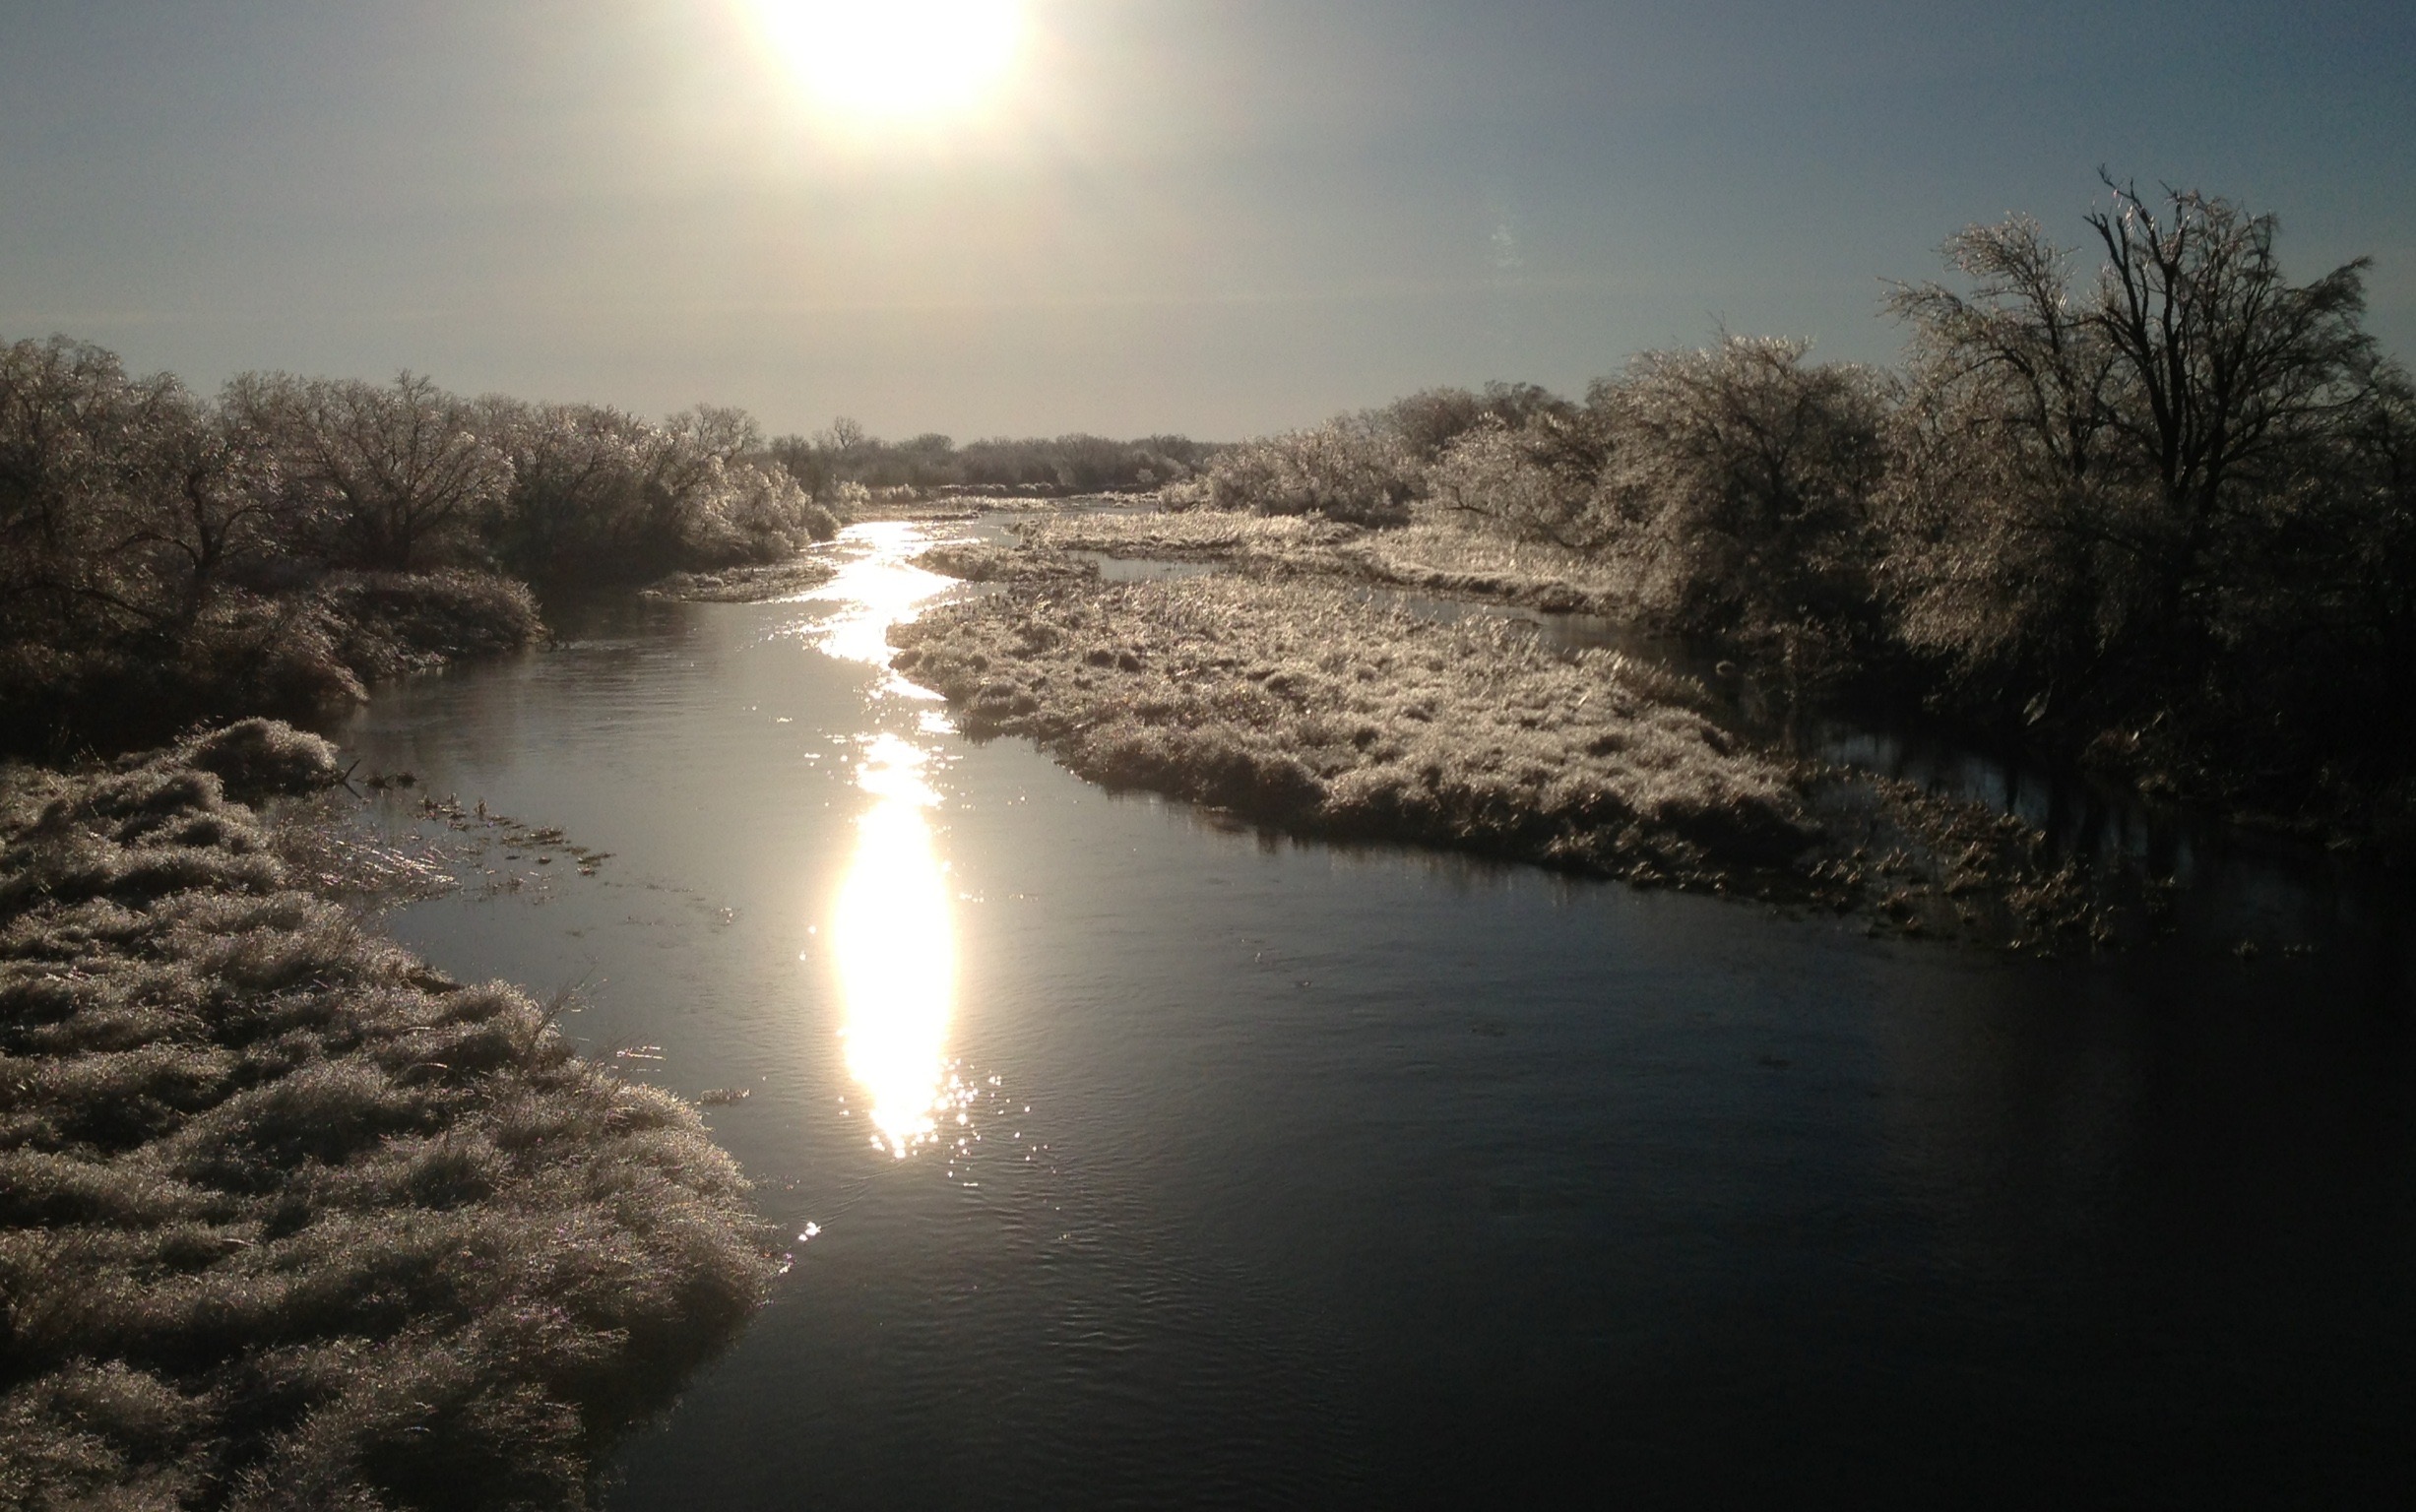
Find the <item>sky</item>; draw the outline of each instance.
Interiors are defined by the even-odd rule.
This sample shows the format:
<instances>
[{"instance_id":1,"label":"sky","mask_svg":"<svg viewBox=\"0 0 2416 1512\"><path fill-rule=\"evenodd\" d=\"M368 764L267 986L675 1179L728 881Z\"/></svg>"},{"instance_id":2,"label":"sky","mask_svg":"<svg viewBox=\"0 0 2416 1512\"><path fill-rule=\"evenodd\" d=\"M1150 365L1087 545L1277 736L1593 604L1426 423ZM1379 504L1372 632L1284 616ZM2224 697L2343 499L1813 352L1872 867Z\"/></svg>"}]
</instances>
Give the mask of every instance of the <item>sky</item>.
<instances>
[{"instance_id":1,"label":"sky","mask_svg":"<svg viewBox=\"0 0 2416 1512\"><path fill-rule=\"evenodd\" d=\"M2104 165L2120 177L2216 192L2281 217L2283 263L2298 280L2369 255L2370 328L2401 358L2416 358L2416 6L2396 3L1976 4L1969 0L1012 0L1013 52L944 99L872 109L831 80L883 81L838 44L784 47L776 0L0 0L0 341L67 333L206 390L252 368L376 379L412 369L457 391L609 404L653 415L703 403L744 406L775 435L853 416L880 435L1180 434L1223 440L1304 424L1430 386L1512 378L1574 394L1641 351L1744 333L1809 337L1824 358L1888 362L1903 335L1882 316L1883 280L1933 277L1947 233L2020 210L2076 246Z\"/></svg>"}]
</instances>

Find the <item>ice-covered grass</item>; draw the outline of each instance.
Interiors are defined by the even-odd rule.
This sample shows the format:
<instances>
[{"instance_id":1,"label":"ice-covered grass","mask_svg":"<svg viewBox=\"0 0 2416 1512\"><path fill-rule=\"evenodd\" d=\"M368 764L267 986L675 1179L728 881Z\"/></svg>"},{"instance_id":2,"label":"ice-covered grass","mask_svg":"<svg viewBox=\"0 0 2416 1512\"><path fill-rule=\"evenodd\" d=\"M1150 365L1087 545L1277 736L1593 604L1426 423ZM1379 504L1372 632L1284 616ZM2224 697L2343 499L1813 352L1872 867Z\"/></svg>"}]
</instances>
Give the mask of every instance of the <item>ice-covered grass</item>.
<instances>
[{"instance_id":1,"label":"ice-covered grass","mask_svg":"<svg viewBox=\"0 0 2416 1512\"><path fill-rule=\"evenodd\" d=\"M664 577L641 591L642 598L675 601L757 602L802 594L829 582L838 572L833 564L818 557L801 555L780 563L735 567L714 572L680 572Z\"/></svg>"},{"instance_id":2,"label":"ice-covered grass","mask_svg":"<svg viewBox=\"0 0 2416 1512\"><path fill-rule=\"evenodd\" d=\"M1096 580L1099 576L1096 562L1061 551L1029 546L1017 547L983 541L961 541L936 545L916 556L913 565L969 582L983 583L1049 579L1073 581Z\"/></svg>"},{"instance_id":3,"label":"ice-covered grass","mask_svg":"<svg viewBox=\"0 0 2416 1512\"><path fill-rule=\"evenodd\" d=\"M318 590L337 621L339 658L365 683L456 662L506 654L536 644L544 631L533 594L523 583L493 574L450 570L427 573L350 573L331 575Z\"/></svg>"},{"instance_id":4,"label":"ice-covered grass","mask_svg":"<svg viewBox=\"0 0 2416 1512\"><path fill-rule=\"evenodd\" d=\"M1154 513L1070 515L1033 520L1018 528L1027 541L1041 548L1098 551L1112 556L1222 561L1255 572L1341 576L1438 595L1512 602L1550 609L1624 615L1633 607L1633 583L1619 561L1524 537L1425 506L1407 526L1377 531L1309 516L1261 516L1211 510Z\"/></svg>"},{"instance_id":5,"label":"ice-covered grass","mask_svg":"<svg viewBox=\"0 0 2416 1512\"><path fill-rule=\"evenodd\" d=\"M1059 513L1022 522L1016 529L1027 542L1043 549L1093 550L1115 556L1196 560L1274 561L1304 552L1326 551L1367 534L1365 527L1337 523L1312 515L1266 516L1226 510Z\"/></svg>"},{"instance_id":6,"label":"ice-covered grass","mask_svg":"<svg viewBox=\"0 0 2416 1512\"><path fill-rule=\"evenodd\" d=\"M1799 859L1819 839L1789 767L1745 747L1702 711L1699 687L1610 652L1555 654L1515 627L1488 619L1439 624L1370 603L1347 587L1311 580L1269 582L1216 576L1107 587L1039 583L939 611L898 632L900 669L961 705L969 729L1031 734L1083 775L1110 785L1151 788L1314 834L1436 844L1634 880L1806 895Z\"/></svg>"},{"instance_id":7,"label":"ice-covered grass","mask_svg":"<svg viewBox=\"0 0 2416 1512\"><path fill-rule=\"evenodd\" d=\"M1844 769L1814 767L1758 747L1713 718L1716 701L1694 681L1610 651L1554 652L1516 623L1481 617L1439 622L1371 602L1364 591L1314 577L1239 574L1101 585L1060 551L985 549L977 560L932 559L933 567L1008 584L1003 593L941 609L893 633L899 669L959 705L969 733L1028 735L1091 781L1169 793L1304 834L1447 847L1643 883L1742 894L1847 914L1874 931L2047 948L2076 941L2105 942L2143 925L2136 878L2109 876L2055 853L2037 828L1988 808Z\"/></svg>"},{"instance_id":8,"label":"ice-covered grass","mask_svg":"<svg viewBox=\"0 0 2416 1512\"><path fill-rule=\"evenodd\" d=\"M606 1448L738 1330L760 1300L771 1270L738 1174L688 1105L654 1088L624 1084L572 1054L543 1007L504 984L461 985L438 976L303 879L257 808L334 782L333 748L282 725L258 720L112 771L71 776L21 768L0 773L0 1506L326 1508L587 1505Z\"/></svg>"}]
</instances>

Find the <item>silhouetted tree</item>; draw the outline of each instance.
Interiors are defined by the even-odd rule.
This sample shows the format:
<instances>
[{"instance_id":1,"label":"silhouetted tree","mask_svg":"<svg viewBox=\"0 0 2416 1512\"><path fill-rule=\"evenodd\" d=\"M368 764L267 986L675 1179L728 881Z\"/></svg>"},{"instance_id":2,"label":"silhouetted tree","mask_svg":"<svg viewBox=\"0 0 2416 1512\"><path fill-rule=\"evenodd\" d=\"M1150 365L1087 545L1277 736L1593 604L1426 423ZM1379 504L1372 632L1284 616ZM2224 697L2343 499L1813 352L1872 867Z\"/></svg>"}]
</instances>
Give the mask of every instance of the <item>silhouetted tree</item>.
<instances>
[{"instance_id":1,"label":"silhouetted tree","mask_svg":"<svg viewBox=\"0 0 2416 1512\"><path fill-rule=\"evenodd\" d=\"M1933 283L1895 287L1888 307L1911 326L1907 402L1896 418L1897 472L1890 497L1890 576L1902 607L1904 632L1916 647L1949 654L1965 678L1997 692L2021 684L2044 688L2092 664L2130 617L2123 587L2137 574L2125 564L2150 548L2114 455L2119 440L2110 430L2119 357L2072 289L2071 256L2025 216L1996 225L1968 227L1947 240L1943 256L1971 283L1968 294Z\"/></svg>"},{"instance_id":2,"label":"silhouetted tree","mask_svg":"<svg viewBox=\"0 0 2416 1512\"><path fill-rule=\"evenodd\" d=\"M332 561L344 567L409 571L442 555L509 488L509 464L478 431L474 407L408 371L386 386L354 381L304 381L281 375L254 375L228 386L226 402L238 419L274 447L288 502L317 523Z\"/></svg>"},{"instance_id":3,"label":"silhouetted tree","mask_svg":"<svg viewBox=\"0 0 2416 1512\"><path fill-rule=\"evenodd\" d=\"M48 342L20 342L0 348L0 617L11 631L32 641L68 640L148 620L154 611L135 542L143 528L136 499L141 435L163 395L127 377L113 353L58 337Z\"/></svg>"},{"instance_id":4,"label":"silhouetted tree","mask_svg":"<svg viewBox=\"0 0 2416 1512\"><path fill-rule=\"evenodd\" d=\"M2265 535L2273 511L2293 508L2294 484L2333 460L2324 455L2373 397L2377 352L2362 326L2364 258L2301 286L2288 283L2273 252L2278 220L2195 192L2168 192L2163 215L2109 178L2115 205L2087 217L2108 256L2090 310L2091 323L2115 355L2116 388L2108 421L2128 444L2129 459L2154 476L2156 509L2150 520L2152 632L2180 643L2173 649L2193 663L2201 658L2214 604L2192 601L2211 595L2237 536Z\"/></svg>"},{"instance_id":5,"label":"silhouetted tree","mask_svg":"<svg viewBox=\"0 0 2416 1512\"><path fill-rule=\"evenodd\" d=\"M286 551L285 541L296 523L282 506L276 456L264 437L220 408L199 406L179 389L165 395L142 462L146 525L140 540L157 548L159 577L175 585L176 619L187 626L204 614L230 580L252 579Z\"/></svg>"},{"instance_id":6,"label":"silhouetted tree","mask_svg":"<svg viewBox=\"0 0 2416 1512\"><path fill-rule=\"evenodd\" d=\"M481 529L499 560L511 570L534 580L612 574L609 564L643 550L644 490L652 427L638 417L601 406L528 406L517 401L492 399L480 402L479 429L511 466L511 486L492 504Z\"/></svg>"},{"instance_id":7,"label":"silhouetted tree","mask_svg":"<svg viewBox=\"0 0 2416 1512\"><path fill-rule=\"evenodd\" d=\"M2308 592L2333 570L2355 515L2374 525L2375 494L2349 482L2364 469L2354 438L2374 430L2388 372L2361 328L2363 260L2300 286L2286 281L2274 253L2276 220L2195 192L2168 191L2160 210L2108 179L2114 202L2086 219L2106 259L2093 284L2075 289L2072 257L2024 218L1958 232L1944 251L1971 285L1961 293L1935 283L1897 287L1890 306L1913 327L1910 396L1901 417L1890 569L1912 644L1946 656L1982 696L2021 694L2034 718L2064 699L2097 697L2111 682L2177 690L2204 683L2225 643L2306 622L2317 607Z\"/></svg>"}]
</instances>

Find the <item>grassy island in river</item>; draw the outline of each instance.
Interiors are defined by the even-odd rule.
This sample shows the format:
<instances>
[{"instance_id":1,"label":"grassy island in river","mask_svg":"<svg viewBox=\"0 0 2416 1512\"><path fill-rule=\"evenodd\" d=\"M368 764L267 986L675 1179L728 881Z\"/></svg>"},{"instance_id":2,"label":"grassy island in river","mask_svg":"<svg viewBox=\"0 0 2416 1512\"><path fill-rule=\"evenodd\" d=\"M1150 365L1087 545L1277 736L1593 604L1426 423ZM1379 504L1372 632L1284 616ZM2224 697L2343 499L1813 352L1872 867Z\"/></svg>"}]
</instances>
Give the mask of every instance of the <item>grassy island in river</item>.
<instances>
[{"instance_id":1,"label":"grassy island in river","mask_svg":"<svg viewBox=\"0 0 2416 1512\"><path fill-rule=\"evenodd\" d=\"M1609 651L1557 652L1499 619L1425 620L1320 577L1218 575L1103 585L1050 550L930 552L925 564L1007 586L895 629L896 667L957 705L970 734L1026 734L1094 782L1164 792L1295 832L1338 839L1433 845L1588 874L1861 913L1889 928L2003 940L2102 929L2106 921L2084 880L2046 852L2036 830L1971 805L1794 762L1757 748L1711 717L1709 693L1690 680Z\"/></svg>"}]
</instances>

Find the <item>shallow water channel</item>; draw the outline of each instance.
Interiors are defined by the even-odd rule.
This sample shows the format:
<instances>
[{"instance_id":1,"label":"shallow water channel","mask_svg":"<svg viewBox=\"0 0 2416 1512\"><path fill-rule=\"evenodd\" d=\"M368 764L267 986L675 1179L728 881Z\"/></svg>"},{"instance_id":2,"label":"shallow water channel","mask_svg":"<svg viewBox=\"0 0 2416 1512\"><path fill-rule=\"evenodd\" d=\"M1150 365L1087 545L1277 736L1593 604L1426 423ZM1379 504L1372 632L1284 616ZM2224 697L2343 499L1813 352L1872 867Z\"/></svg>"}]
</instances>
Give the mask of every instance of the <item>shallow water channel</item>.
<instances>
[{"instance_id":1,"label":"shallow water channel","mask_svg":"<svg viewBox=\"0 0 2416 1512\"><path fill-rule=\"evenodd\" d=\"M2239 909L2285 913L2317 951L2234 956L2231 918L2139 952L2044 962L1864 935L1855 925L1400 850L1291 844L1079 783L1020 741L968 742L936 705L883 670L885 625L954 588L904 563L945 526L854 529L838 581L797 602L604 607L549 653L385 689L341 735L362 770L416 776L379 800L388 827L477 841L460 891L392 914L394 932L455 975L577 992L564 1026L590 1053L686 1095L746 1093L708 1113L795 1259L749 1335L622 1454L608 1508L1489 1505L1532 1502L2191 1505L2344 1502L2416 1487L2416 1039L2407 934L2370 898L2241 877ZM606 856L595 865L476 817L477 803ZM459 796L466 836L414 817L427 793Z\"/></svg>"}]
</instances>

